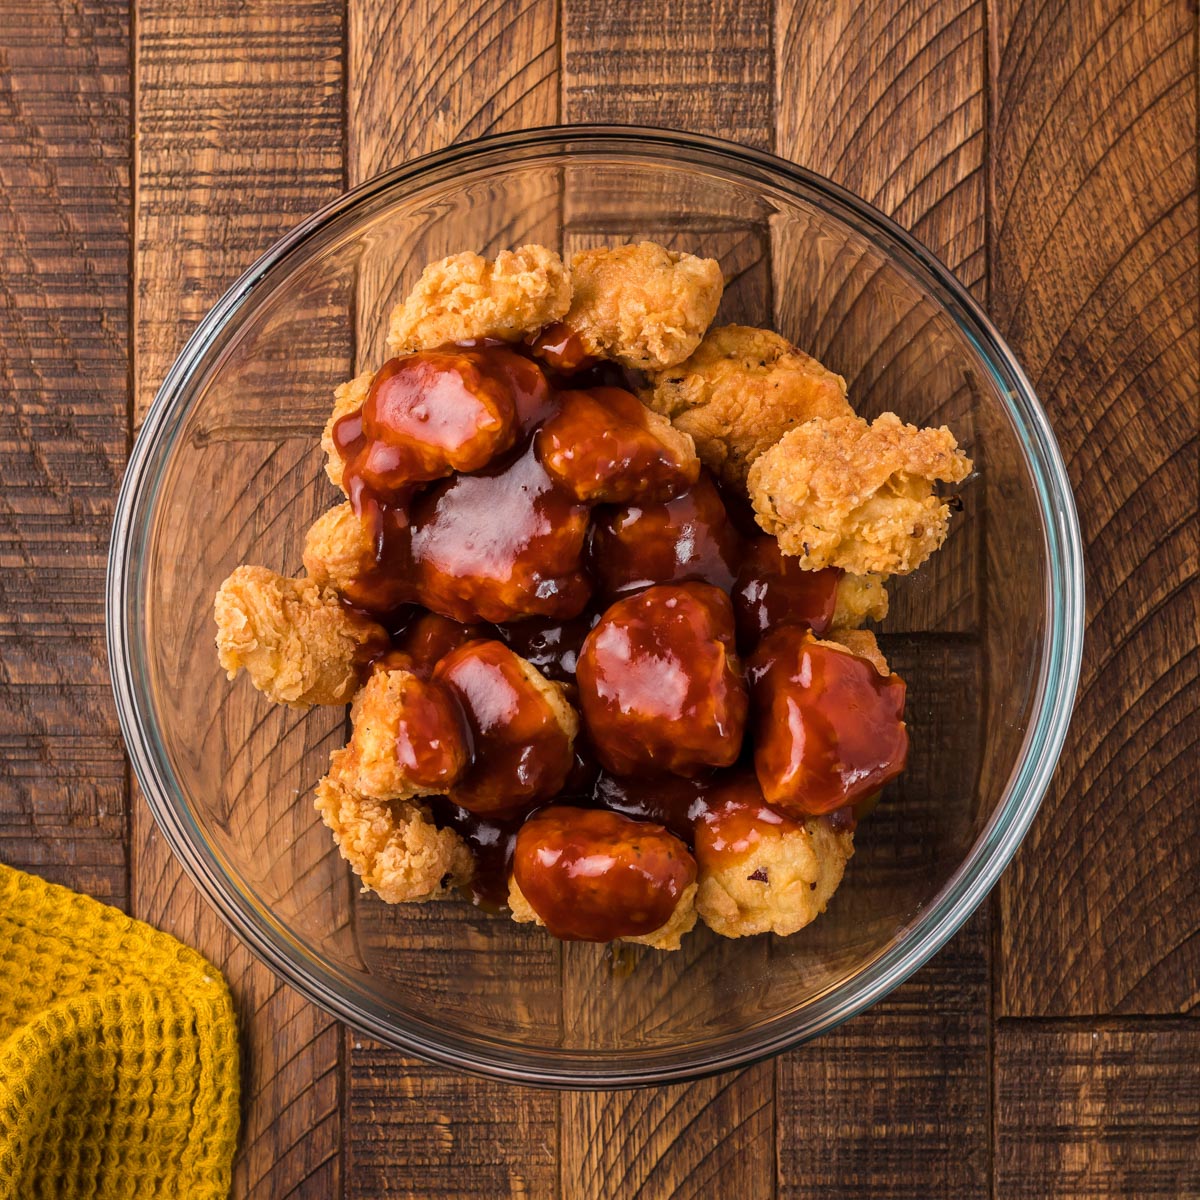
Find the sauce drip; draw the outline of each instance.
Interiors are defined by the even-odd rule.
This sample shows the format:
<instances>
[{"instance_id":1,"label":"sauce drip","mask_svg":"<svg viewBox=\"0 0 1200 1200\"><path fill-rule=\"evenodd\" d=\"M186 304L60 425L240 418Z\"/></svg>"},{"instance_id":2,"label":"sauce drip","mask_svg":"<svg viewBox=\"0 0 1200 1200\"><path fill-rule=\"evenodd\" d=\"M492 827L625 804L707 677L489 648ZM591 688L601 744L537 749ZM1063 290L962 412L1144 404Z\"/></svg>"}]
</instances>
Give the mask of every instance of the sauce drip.
<instances>
[{"instance_id":1,"label":"sauce drip","mask_svg":"<svg viewBox=\"0 0 1200 1200\"><path fill-rule=\"evenodd\" d=\"M903 719L905 685L898 675L881 676L869 661L817 643L803 627L784 625L764 638L750 663L750 680L756 720L755 768L766 801L789 812L814 815L833 812L870 795L899 774L907 763L908 739Z\"/></svg>"}]
</instances>

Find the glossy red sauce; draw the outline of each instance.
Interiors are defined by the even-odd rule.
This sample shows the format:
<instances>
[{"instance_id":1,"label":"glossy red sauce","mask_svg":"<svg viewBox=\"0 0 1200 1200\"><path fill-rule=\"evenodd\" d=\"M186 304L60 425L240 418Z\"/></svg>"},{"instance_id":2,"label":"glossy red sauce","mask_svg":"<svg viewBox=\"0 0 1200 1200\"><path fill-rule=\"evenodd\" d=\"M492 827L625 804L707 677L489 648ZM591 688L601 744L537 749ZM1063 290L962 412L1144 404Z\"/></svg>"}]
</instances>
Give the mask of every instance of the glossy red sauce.
<instances>
[{"instance_id":1,"label":"glossy red sauce","mask_svg":"<svg viewBox=\"0 0 1200 1200\"><path fill-rule=\"evenodd\" d=\"M432 681L410 678L405 682L397 716L396 758L399 765L413 782L422 788L451 788L461 779L471 760L471 749L462 711L454 696L445 688Z\"/></svg>"},{"instance_id":2,"label":"glossy red sauce","mask_svg":"<svg viewBox=\"0 0 1200 1200\"><path fill-rule=\"evenodd\" d=\"M345 462L344 485L351 496L363 489L378 498L396 497L414 484L443 477L456 470L470 471L480 468L513 443L516 433L514 400L501 364L483 351L455 350L407 355L387 361L375 375L360 414L343 418L334 428L334 442Z\"/></svg>"},{"instance_id":3,"label":"glossy red sauce","mask_svg":"<svg viewBox=\"0 0 1200 1200\"><path fill-rule=\"evenodd\" d=\"M708 790L694 827L694 853L699 864L704 867L721 868L745 859L763 842L789 834L799 833L803 828L802 822L792 819L768 805L753 773L738 773Z\"/></svg>"},{"instance_id":4,"label":"glossy red sauce","mask_svg":"<svg viewBox=\"0 0 1200 1200\"><path fill-rule=\"evenodd\" d=\"M375 561L345 594L346 602L379 618L393 639L377 666L410 669L423 683L404 710L398 758L415 777L449 793L430 802L436 822L459 831L477 860L470 891L479 904L503 907L521 831L534 859L525 896L558 935L604 941L658 929L696 872L689 848L706 861L747 853L754 842L816 811L837 828L849 828L904 762L903 683L883 679L863 660L803 643L805 627L823 634L832 620L839 572L801 572L755 527L747 503L650 436L635 373L588 359L566 326L546 330L528 347L482 342L394 359L376 375L364 412L343 417L333 431L352 504L371 529ZM584 718L572 749L547 699L517 666L514 651L558 683ZM757 650L750 674L758 719L747 739L747 688L734 649ZM453 763L453 720L467 758ZM761 788L743 764L752 756L765 783Z\"/></svg>"},{"instance_id":5,"label":"glossy red sauce","mask_svg":"<svg viewBox=\"0 0 1200 1200\"><path fill-rule=\"evenodd\" d=\"M838 585L843 573L838 567L815 571L801 570L796 559L781 555L776 539L764 534L746 542L742 559L732 591L737 624L739 645L746 652L752 650L766 631L782 624L801 624L811 629L819 637L825 636L832 624L836 605Z\"/></svg>"},{"instance_id":6,"label":"glossy red sauce","mask_svg":"<svg viewBox=\"0 0 1200 1200\"><path fill-rule=\"evenodd\" d=\"M596 361L589 356L579 336L565 323L559 322L545 328L528 342L531 353L553 370L567 374L591 367Z\"/></svg>"},{"instance_id":7,"label":"glossy red sauce","mask_svg":"<svg viewBox=\"0 0 1200 1200\"><path fill-rule=\"evenodd\" d=\"M591 584L583 570L582 560L588 524L589 509L549 477L530 444L513 459L438 484L415 500L412 512L411 556L417 582L416 594L426 607L462 622L481 619L502 623L530 615L571 618L582 612L591 595Z\"/></svg>"},{"instance_id":8,"label":"glossy red sauce","mask_svg":"<svg viewBox=\"0 0 1200 1200\"><path fill-rule=\"evenodd\" d=\"M589 568L601 595L615 597L659 583L701 581L730 592L741 561L742 540L727 515L725 506L708 473L703 471L692 488L670 501L599 509L594 515L588 555Z\"/></svg>"},{"instance_id":9,"label":"glossy red sauce","mask_svg":"<svg viewBox=\"0 0 1200 1200\"><path fill-rule=\"evenodd\" d=\"M694 455L685 458L680 447L664 444L651 428L652 415L634 395L620 388L599 387L588 390L568 390L561 393L561 410L547 420L537 435L537 452L548 473L579 500L588 504L667 500L687 490L698 478L700 466Z\"/></svg>"},{"instance_id":10,"label":"glossy red sauce","mask_svg":"<svg viewBox=\"0 0 1200 1200\"><path fill-rule=\"evenodd\" d=\"M766 635L749 664L756 727L755 768L765 798L771 804L799 814L831 813L870 795L899 774L907 763L908 739L903 719L905 685L898 675L883 676L866 660L817 643L802 626L783 626Z\"/></svg>"},{"instance_id":11,"label":"glossy red sauce","mask_svg":"<svg viewBox=\"0 0 1200 1200\"><path fill-rule=\"evenodd\" d=\"M660 825L633 821L610 811L565 807L547 808L526 821L517 834L512 873L525 898L553 935L566 940L604 941L649 934L668 922L682 893L696 880L696 863L686 846Z\"/></svg>"},{"instance_id":12,"label":"glossy red sauce","mask_svg":"<svg viewBox=\"0 0 1200 1200\"><path fill-rule=\"evenodd\" d=\"M481 815L514 815L552 797L562 789L574 762L570 738L545 694L546 685L538 686L527 677L516 654L496 640L468 642L441 659L433 673L433 680L450 690L462 706L473 739L474 761L447 794L454 804Z\"/></svg>"},{"instance_id":13,"label":"glossy red sauce","mask_svg":"<svg viewBox=\"0 0 1200 1200\"><path fill-rule=\"evenodd\" d=\"M383 662L391 669L401 667L410 670L422 678L429 678L436 664L449 653L467 642L484 636L484 627L480 625L466 625L430 612L420 613L393 636L393 648Z\"/></svg>"},{"instance_id":14,"label":"glossy red sauce","mask_svg":"<svg viewBox=\"0 0 1200 1200\"><path fill-rule=\"evenodd\" d=\"M630 774L646 770L693 776L707 767L729 766L740 753L747 711L747 693L734 650L733 611L727 594L708 584L690 583L654 587L613 604L587 638L576 669L581 709L602 765L613 774Z\"/></svg>"}]
</instances>

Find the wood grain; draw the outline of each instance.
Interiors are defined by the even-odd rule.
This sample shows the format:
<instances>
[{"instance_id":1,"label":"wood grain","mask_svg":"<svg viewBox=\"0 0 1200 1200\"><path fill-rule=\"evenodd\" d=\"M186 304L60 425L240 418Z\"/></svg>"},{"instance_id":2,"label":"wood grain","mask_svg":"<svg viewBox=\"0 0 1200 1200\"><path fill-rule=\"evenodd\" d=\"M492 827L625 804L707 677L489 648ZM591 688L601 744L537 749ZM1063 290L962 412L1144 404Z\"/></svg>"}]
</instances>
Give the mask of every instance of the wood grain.
<instances>
[{"instance_id":1,"label":"wood grain","mask_svg":"<svg viewBox=\"0 0 1200 1200\"><path fill-rule=\"evenodd\" d=\"M777 12L777 152L823 173L875 204L922 238L967 284L982 293L985 255L983 158L985 54L983 5L941 0L932 3L816 5L805 0L780 0ZM781 1196L849 1196L878 1190L917 1197L988 1196L988 1119L990 957L986 914L979 914L936 959L883 1003L833 1033L778 1060L778 1103L787 1120L778 1134ZM886 627L979 631L977 606L967 602L946 610L906 604L899 591ZM894 375L898 393L925 369L900 344L885 364L863 364L861 394L889 390L885 377ZM959 576L970 569L979 551L967 545L954 563ZM849 281L860 265L848 262L832 266ZM963 544L980 535L974 520L968 534L951 540ZM914 341L923 317L915 312L909 321ZM943 417L962 431L960 411ZM844 289L848 296L869 284L864 279ZM853 319L848 308L844 326L852 336Z\"/></svg>"},{"instance_id":2,"label":"wood grain","mask_svg":"<svg viewBox=\"0 0 1200 1200\"><path fill-rule=\"evenodd\" d=\"M1113 1197L1171 1200L1200 1194L1200 1029L1194 1021L1173 1020L1065 1023L999 1021L996 1036L996 1194L1010 1200L1106 1200Z\"/></svg>"},{"instance_id":3,"label":"wood grain","mask_svg":"<svg viewBox=\"0 0 1200 1200\"><path fill-rule=\"evenodd\" d=\"M283 9L265 0L197 0L186 5L149 0L138 5L136 57L137 66L136 397L142 412L191 326L242 269L297 220L342 190L341 5L332 0L301 0ZM233 1185L236 1196L331 1196L341 1188L341 1029L257 962L206 906L178 868L142 801L135 810L135 909L137 914L199 948L222 969L234 993L241 1025L243 1054L243 1126ZM324 756L317 731L308 755L288 756L293 789L320 773ZM229 455L261 463L266 443L238 445L237 431L216 430L210 436L229 441Z\"/></svg>"},{"instance_id":4,"label":"wood grain","mask_svg":"<svg viewBox=\"0 0 1200 1200\"><path fill-rule=\"evenodd\" d=\"M462 0L446 5L410 0L392 6L353 0L348 5L349 38L347 158L351 183L358 183L393 165L471 136L554 122L558 117L557 12L553 0L509 4L496 0ZM430 1066L349 1034L349 1193L362 1197L548 1196L557 1190L558 1097L548 1092L514 1092L502 1085ZM472 994L463 1001L484 1013L511 994L502 981L524 973L530 982L519 1013L495 1011L495 1020L519 1023L537 1015L548 1034L558 1025L558 948L550 940L459 904L426 905L415 911L394 910L366 897L355 908L360 942L381 974L416 945L428 944L431 971L473 973ZM486 227L504 226L503 244L482 245L478 231L453 218L434 220L413 239L382 237L361 263L355 307L360 369L379 361L387 312L427 262L468 247L488 254L529 240L558 242L557 197L538 196L504 218L492 197ZM432 949L466 942L477 950L441 957ZM443 993L445 976L427 978L431 994Z\"/></svg>"},{"instance_id":5,"label":"wood grain","mask_svg":"<svg viewBox=\"0 0 1200 1200\"><path fill-rule=\"evenodd\" d=\"M609 3L605 0L565 0L563 8L563 107L569 121L663 126L717 135L754 146L769 148L772 116L771 0L685 0L667 5L648 3Z\"/></svg>"},{"instance_id":6,"label":"wood grain","mask_svg":"<svg viewBox=\"0 0 1200 1200\"><path fill-rule=\"evenodd\" d=\"M104 659L104 569L114 501L126 453L129 155L128 7L123 3L15 0L0 7L0 236L5 252L0 288L0 741L0 843L5 861L126 908L128 901L126 772Z\"/></svg>"},{"instance_id":7,"label":"wood grain","mask_svg":"<svg viewBox=\"0 0 1200 1200\"><path fill-rule=\"evenodd\" d=\"M987 1050L989 1036L988 961L978 948L987 941L988 919L984 911L916 976L864 1014L779 1060L779 1161L779 1195L791 1199L876 1195L914 1199L990 1197L989 1172L990 1127Z\"/></svg>"},{"instance_id":8,"label":"wood grain","mask_svg":"<svg viewBox=\"0 0 1200 1200\"><path fill-rule=\"evenodd\" d=\"M1186 1012L1199 1007L1200 813L1193 799L1200 724L1196 693L1200 667L1195 632L1200 622L1198 493L1198 339L1195 9L1187 4L1115 3L1071 10L1001 2L993 5L992 306L996 319L1022 360L1053 423L1075 488L1087 560L1087 628L1080 696L1055 785L1001 890L1004 950L1000 1009L1010 1015Z\"/></svg>"},{"instance_id":9,"label":"wood grain","mask_svg":"<svg viewBox=\"0 0 1200 1200\"><path fill-rule=\"evenodd\" d=\"M507 1196L537 1200L557 1194L557 1112L553 1095L520 1089L508 1084L450 1075L442 1069L412 1060L403 1060L387 1049L352 1041L355 1084L350 1093L348 1116L353 1133L351 1195L367 1198L392 1197L418 1199Z\"/></svg>"}]
</instances>

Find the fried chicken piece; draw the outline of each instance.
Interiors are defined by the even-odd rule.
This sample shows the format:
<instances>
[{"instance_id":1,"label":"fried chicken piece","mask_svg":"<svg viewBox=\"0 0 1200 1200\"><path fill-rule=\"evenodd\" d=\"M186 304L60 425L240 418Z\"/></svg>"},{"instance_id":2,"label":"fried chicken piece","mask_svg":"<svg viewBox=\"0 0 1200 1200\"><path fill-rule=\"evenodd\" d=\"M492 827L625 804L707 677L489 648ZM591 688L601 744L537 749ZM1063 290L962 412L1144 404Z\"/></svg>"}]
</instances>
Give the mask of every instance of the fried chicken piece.
<instances>
[{"instance_id":1,"label":"fried chicken piece","mask_svg":"<svg viewBox=\"0 0 1200 1200\"><path fill-rule=\"evenodd\" d=\"M442 685L420 678L407 669L377 669L355 697L351 712L352 734L347 749L351 752L343 762L343 778L356 794L376 800L410 800L421 796L445 794L465 774L471 758L464 715L454 697Z\"/></svg>"},{"instance_id":2,"label":"fried chicken piece","mask_svg":"<svg viewBox=\"0 0 1200 1200\"><path fill-rule=\"evenodd\" d=\"M721 937L736 938L770 931L783 937L799 931L823 913L841 881L846 864L853 853L853 834L834 831L826 820L814 819L799 822L783 817L778 824L758 821L747 849L741 856L708 855L698 834L697 851L699 874L695 903L699 918Z\"/></svg>"},{"instance_id":3,"label":"fried chicken piece","mask_svg":"<svg viewBox=\"0 0 1200 1200\"><path fill-rule=\"evenodd\" d=\"M858 629L868 620L881 621L887 616L889 605L884 576L873 574L861 575L843 574L838 581L832 627L840 629Z\"/></svg>"},{"instance_id":4,"label":"fried chicken piece","mask_svg":"<svg viewBox=\"0 0 1200 1200\"><path fill-rule=\"evenodd\" d=\"M219 660L231 680L244 667L254 687L275 701L295 707L347 703L359 685L361 672L367 660L388 647L387 635L381 627L344 609L333 589L321 587L314 579L288 579L262 566L239 566L220 587L214 602Z\"/></svg>"},{"instance_id":5,"label":"fried chicken piece","mask_svg":"<svg viewBox=\"0 0 1200 1200\"><path fill-rule=\"evenodd\" d=\"M343 594L374 568L376 563L375 540L368 524L355 514L349 501L345 501L323 514L306 533L303 553L303 563L308 575L322 587L330 587Z\"/></svg>"},{"instance_id":6,"label":"fried chicken piece","mask_svg":"<svg viewBox=\"0 0 1200 1200\"><path fill-rule=\"evenodd\" d=\"M334 427L341 418L360 411L368 396L374 373L369 370L336 387L334 394L334 407L322 433L321 446L326 456L326 473L333 485L343 490L344 463L334 443Z\"/></svg>"},{"instance_id":7,"label":"fried chicken piece","mask_svg":"<svg viewBox=\"0 0 1200 1200\"><path fill-rule=\"evenodd\" d=\"M330 829L341 853L361 879L364 891L375 891L387 904L442 898L450 888L469 882L475 865L469 847L453 829L438 829L420 803L369 799L354 790L348 780L354 776L354 750L350 746L333 752L329 773L318 784L314 806Z\"/></svg>"},{"instance_id":8,"label":"fried chicken piece","mask_svg":"<svg viewBox=\"0 0 1200 1200\"><path fill-rule=\"evenodd\" d=\"M688 360L652 375L651 388L641 397L650 408L670 418L676 427L692 436L702 462L727 483L739 487L744 484L750 465L788 430L813 418L852 415L844 380L770 330L732 325L711 330Z\"/></svg>"},{"instance_id":9,"label":"fried chicken piece","mask_svg":"<svg viewBox=\"0 0 1200 1200\"><path fill-rule=\"evenodd\" d=\"M644 935L619 938L618 941L644 945L661 950L680 950L682 937L694 928L697 917L695 903L697 896L697 883L691 883L681 894L669 918L662 926ZM513 920L519 923L532 923L543 927L546 923L541 919L523 894L515 879L510 877L508 902Z\"/></svg>"},{"instance_id":10,"label":"fried chicken piece","mask_svg":"<svg viewBox=\"0 0 1200 1200\"><path fill-rule=\"evenodd\" d=\"M402 353L480 338L498 338L510 342L561 319L570 307L572 292L570 276L557 253L541 245L525 245L513 251L501 251L492 262L472 252L459 253L427 265L410 295L391 313L387 346L392 353Z\"/></svg>"},{"instance_id":11,"label":"fried chicken piece","mask_svg":"<svg viewBox=\"0 0 1200 1200\"><path fill-rule=\"evenodd\" d=\"M881 676L886 677L891 673L886 659L879 647L874 633L866 629L834 627L825 639L817 639L816 644L829 646L833 649L844 648L857 657L869 660Z\"/></svg>"},{"instance_id":12,"label":"fried chicken piece","mask_svg":"<svg viewBox=\"0 0 1200 1200\"><path fill-rule=\"evenodd\" d=\"M693 352L717 312L724 284L719 262L669 250L653 241L582 250L570 259L574 295L565 323L578 336L588 355L617 361L631 368L653 370L673 366Z\"/></svg>"},{"instance_id":13,"label":"fried chicken piece","mask_svg":"<svg viewBox=\"0 0 1200 1200\"><path fill-rule=\"evenodd\" d=\"M895 414L885 413L871 423L854 416L812 420L789 432L759 458L750 470L748 485L759 526L777 536L783 553L797 556L806 569L838 566L853 574L905 574L917 569L944 541L948 531L949 504L934 494L933 481L961 482L973 468L947 427L921 429L903 423Z\"/></svg>"}]
</instances>

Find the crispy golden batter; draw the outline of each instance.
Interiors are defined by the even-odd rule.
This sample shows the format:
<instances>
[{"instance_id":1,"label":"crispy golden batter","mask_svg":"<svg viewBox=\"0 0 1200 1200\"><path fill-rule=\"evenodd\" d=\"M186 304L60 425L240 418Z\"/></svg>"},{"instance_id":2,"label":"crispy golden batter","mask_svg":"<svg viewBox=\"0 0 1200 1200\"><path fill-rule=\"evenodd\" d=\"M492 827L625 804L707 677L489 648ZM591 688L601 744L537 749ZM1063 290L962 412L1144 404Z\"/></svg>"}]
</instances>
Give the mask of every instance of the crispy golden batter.
<instances>
[{"instance_id":1,"label":"crispy golden batter","mask_svg":"<svg viewBox=\"0 0 1200 1200\"><path fill-rule=\"evenodd\" d=\"M387 646L387 635L377 624L346 611L333 590L321 587L314 579L289 579L262 567L241 565L221 586L214 603L219 659L231 680L244 667L255 687L274 701L297 707L347 703L358 686L361 668L368 658Z\"/></svg>"},{"instance_id":2,"label":"crispy golden batter","mask_svg":"<svg viewBox=\"0 0 1200 1200\"><path fill-rule=\"evenodd\" d=\"M343 592L375 566L375 544L370 528L354 512L348 500L328 511L307 531L303 553L303 564L309 576L319 584Z\"/></svg>"},{"instance_id":3,"label":"crispy golden batter","mask_svg":"<svg viewBox=\"0 0 1200 1200\"><path fill-rule=\"evenodd\" d=\"M903 574L913 571L941 545L948 531L949 505L933 493L933 481L961 482L973 467L946 427L920 429L903 423L895 414L885 413L870 424L855 416L812 420L786 434L757 460L750 471L748 485L759 525L777 537L783 553L798 556L803 567L813 569L836 565L853 574Z\"/></svg>"},{"instance_id":4,"label":"crispy golden batter","mask_svg":"<svg viewBox=\"0 0 1200 1200\"><path fill-rule=\"evenodd\" d=\"M338 386L334 394L335 400L333 409L322 434L321 445L326 457L326 472L333 485L342 489L344 464L334 445L333 430L335 425L341 418L359 410L366 401L374 375L373 371L365 371L353 379Z\"/></svg>"},{"instance_id":5,"label":"crispy golden batter","mask_svg":"<svg viewBox=\"0 0 1200 1200\"><path fill-rule=\"evenodd\" d=\"M870 661L875 667L879 674L886 677L891 673L886 659L879 647L873 632L864 629L835 627L830 632L827 639L817 639L817 644L846 649L856 656Z\"/></svg>"},{"instance_id":6,"label":"crispy golden batter","mask_svg":"<svg viewBox=\"0 0 1200 1200\"><path fill-rule=\"evenodd\" d=\"M473 339L492 337L510 341L562 319L570 306L572 291L568 272L557 254L542 245L526 245L514 251L502 251L492 262L472 252L457 253L427 266L410 295L391 313L387 346L392 353L403 353Z\"/></svg>"},{"instance_id":7,"label":"crispy golden batter","mask_svg":"<svg viewBox=\"0 0 1200 1200\"><path fill-rule=\"evenodd\" d=\"M639 944L662 950L679 950L683 936L692 930L696 922L695 902L697 893L697 883L691 883L681 894L673 912L665 924L645 935L617 939L621 941ZM519 923L534 923L540 926L545 924L523 894L515 878L510 876L508 901L513 920Z\"/></svg>"},{"instance_id":8,"label":"crispy golden batter","mask_svg":"<svg viewBox=\"0 0 1200 1200\"><path fill-rule=\"evenodd\" d=\"M876 574L860 575L844 574L839 581L835 598L835 608L832 624L835 628L858 629L868 620L881 621L887 616L889 604L888 594L885 587L885 577Z\"/></svg>"},{"instance_id":9,"label":"crispy golden batter","mask_svg":"<svg viewBox=\"0 0 1200 1200\"><path fill-rule=\"evenodd\" d=\"M574 296L565 322L577 335L589 355L617 361L629 367L654 370L678 364L694 350L717 312L724 284L719 262L673 251L651 241L583 250L570 259Z\"/></svg>"},{"instance_id":10,"label":"crispy golden batter","mask_svg":"<svg viewBox=\"0 0 1200 1200\"><path fill-rule=\"evenodd\" d=\"M787 936L809 924L824 910L841 881L846 863L853 854L853 834L833 831L825 820L811 819L799 829L764 831L743 858L714 867L700 866L696 906L700 919L721 936L734 938L767 932Z\"/></svg>"},{"instance_id":11,"label":"crispy golden batter","mask_svg":"<svg viewBox=\"0 0 1200 1200\"><path fill-rule=\"evenodd\" d=\"M372 800L357 793L346 780L352 773L353 750L349 746L332 754L329 774L318 783L314 805L333 834L343 856L361 878L364 890L374 890L385 902L394 903L441 898L450 887L467 883L473 873L473 859L469 848L453 830L436 828L425 809L416 803Z\"/></svg>"},{"instance_id":12,"label":"crispy golden batter","mask_svg":"<svg viewBox=\"0 0 1200 1200\"><path fill-rule=\"evenodd\" d=\"M791 428L815 417L851 415L843 379L772 331L733 325L711 330L690 358L676 366L653 374L651 389L642 397L650 408L670 418L676 427L692 436L702 462L728 483L741 487L754 460Z\"/></svg>"},{"instance_id":13,"label":"crispy golden batter","mask_svg":"<svg viewBox=\"0 0 1200 1200\"><path fill-rule=\"evenodd\" d=\"M356 794L375 800L410 800L421 796L442 794L460 777L469 762L469 749L465 737L465 728L456 709L448 720L446 712L431 712L427 697L434 686L403 669L377 669L355 697L351 712L352 733L346 758L342 760L342 779ZM437 744L416 747L425 759L436 759L437 774L424 781L415 777L415 761L405 761L403 754L413 754L406 744L412 733L412 706L418 705L424 721L418 732ZM446 698L446 709L454 702Z\"/></svg>"}]
</instances>

